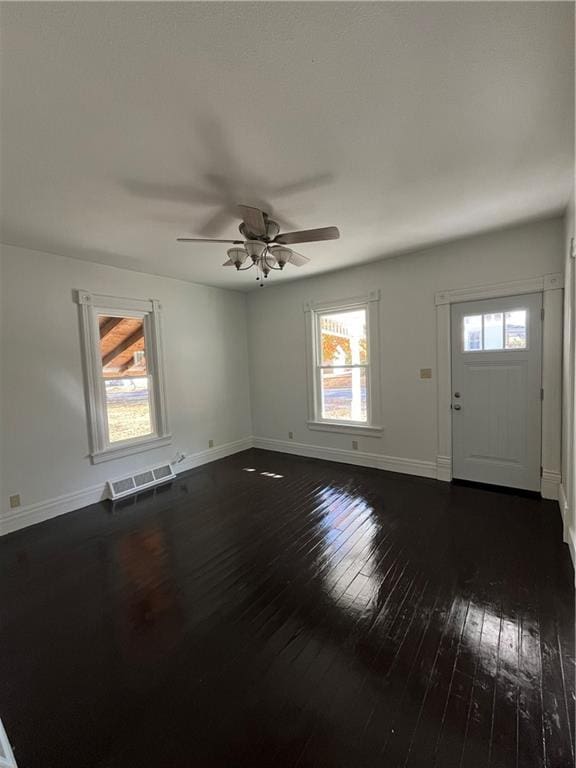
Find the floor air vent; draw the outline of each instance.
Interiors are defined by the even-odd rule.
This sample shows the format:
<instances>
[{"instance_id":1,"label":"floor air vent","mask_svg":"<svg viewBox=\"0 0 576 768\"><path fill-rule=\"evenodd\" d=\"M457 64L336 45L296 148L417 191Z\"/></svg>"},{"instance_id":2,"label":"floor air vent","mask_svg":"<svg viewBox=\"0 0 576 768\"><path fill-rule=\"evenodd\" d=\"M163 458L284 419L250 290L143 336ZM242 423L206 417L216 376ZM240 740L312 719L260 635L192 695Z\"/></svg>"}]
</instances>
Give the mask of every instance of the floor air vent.
<instances>
[{"instance_id":1,"label":"floor air vent","mask_svg":"<svg viewBox=\"0 0 576 768\"><path fill-rule=\"evenodd\" d=\"M165 464L154 468L142 471L136 474L115 480L108 480L109 499L115 500L134 494L173 479L177 476L170 464Z\"/></svg>"}]
</instances>

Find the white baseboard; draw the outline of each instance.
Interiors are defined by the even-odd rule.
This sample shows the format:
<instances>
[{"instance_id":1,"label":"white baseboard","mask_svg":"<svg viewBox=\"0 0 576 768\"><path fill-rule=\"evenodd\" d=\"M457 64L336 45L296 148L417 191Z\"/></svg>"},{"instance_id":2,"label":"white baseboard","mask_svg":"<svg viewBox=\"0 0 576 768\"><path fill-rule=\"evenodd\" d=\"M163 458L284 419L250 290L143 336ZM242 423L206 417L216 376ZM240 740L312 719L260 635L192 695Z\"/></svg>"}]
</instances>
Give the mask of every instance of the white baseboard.
<instances>
[{"instance_id":1,"label":"white baseboard","mask_svg":"<svg viewBox=\"0 0 576 768\"><path fill-rule=\"evenodd\" d=\"M561 482L559 489L559 505L560 507L563 525L563 541L568 544L568 530L569 520L568 513L569 511L568 506L568 502L566 492L563 484Z\"/></svg>"},{"instance_id":2,"label":"white baseboard","mask_svg":"<svg viewBox=\"0 0 576 768\"><path fill-rule=\"evenodd\" d=\"M451 482L452 478L452 460L450 456L442 456L438 455L436 460L437 474L437 479L441 481L447 482Z\"/></svg>"},{"instance_id":3,"label":"white baseboard","mask_svg":"<svg viewBox=\"0 0 576 768\"><path fill-rule=\"evenodd\" d=\"M249 449L253 447L253 437L246 437L246 438L225 444L189 455L183 461L172 465L177 474L194 468L226 457L233 454Z\"/></svg>"},{"instance_id":4,"label":"white baseboard","mask_svg":"<svg viewBox=\"0 0 576 768\"><path fill-rule=\"evenodd\" d=\"M274 451L367 467L375 468L405 474L413 475L435 479L437 475L436 462L387 456L379 454L325 447L280 440L271 438L253 437L253 447Z\"/></svg>"},{"instance_id":5,"label":"white baseboard","mask_svg":"<svg viewBox=\"0 0 576 768\"><path fill-rule=\"evenodd\" d=\"M563 484L561 482L559 489L559 505L561 510L563 525L563 541L568 544L573 564L576 570L576 531L570 527L570 510L566 490Z\"/></svg>"},{"instance_id":6,"label":"white baseboard","mask_svg":"<svg viewBox=\"0 0 576 768\"><path fill-rule=\"evenodd\" d=\"M576 531L572 528L568 527L567 536L567 541L572 560L573 566L576 572ZM576 573L575 574L575 584L576 582Z\"/></svg>"},{"instance_id":7,"label":"white baseboard","mask_svg":"<svg viewBox=\"0 0 576 768\"><path fill-rule=\"evenodd\" d=\"M35 524L82 508L98 502L107 497L106 484L102 483L86 489L76 491L48 500L10 511L0 516L0 536L4 535ZM173 467L177 474L250 448L253 444L251 436L243 439L202 451L188 456Z\"/></svg>"},{"instance_id":8,"label":"white baseboard","mask_svg":"<svg viewBox=\"0 0 576 768\"><path fill-rule=\"evenodd\" d=\"M451 461L449 457L438 456L436 462L388 456L380 454L325 447L261 437L248 437L190 455L173 467L178 474L253 447L296 455L380 469L388 471L446 481L451 480ZM93 504L106 498L106 487L104 483L8 512L0 516L0 536ZM561 485L560 473L544 470L542 480L542 497L559 501L564 491ZM576 534L565 525L565 537L570 547L572 558L576 563ZM562 515L566 518L561 502Z\"/></svg>"},{"instance_id":9,"label":"white baseboard","mask_svg":"<svg viewBox=\"0 0 576 768\"><path fill-rule=\"evenodd\" d=\"M98 502L106 497L106 486L104 482L96 486L62 495L58 497L26 506L3 514L0 518L0 535L4 535L35 524L84 507Z\"/></svg>"},{"instance_id":10,"label":"white baseboard","mask_svg":"<svg viewBox=\"0 0 576 768\"><path fill-rule=\"evenodd\" d=\"M561 481L561 475L559 472L543 469L541 483L541 494L542 498L558 501Z\"/></svg>"}]
</instances>

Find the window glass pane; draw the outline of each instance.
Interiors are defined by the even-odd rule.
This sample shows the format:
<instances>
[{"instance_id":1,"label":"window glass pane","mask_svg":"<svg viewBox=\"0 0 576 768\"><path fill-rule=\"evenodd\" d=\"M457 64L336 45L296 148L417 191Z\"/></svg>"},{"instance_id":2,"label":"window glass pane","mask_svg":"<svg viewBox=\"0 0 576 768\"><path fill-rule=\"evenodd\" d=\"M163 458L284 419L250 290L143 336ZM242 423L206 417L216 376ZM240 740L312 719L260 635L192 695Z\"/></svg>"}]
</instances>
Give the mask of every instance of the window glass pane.
<instances>
[{"instance_id":1,"label":"window glass pane","mask_svg":"<svg viewBox=\"0 0 576 768\"><path fill-rule=\"evenodd\" d=\"M359 368L345 368L321 369L322 418L345 421L367 422L366 395L366 368Z\"/></svg>"},{"instance_id":2,"label":"window glass pane","mask_svg":"<svg viewBox=\"0 0 576 768\"><path fill-rule=\"evenodd\" d=\"M366 328L366 309L348 311L320 315L321 356L320 365L353 365L366 363L368 358Z\"/></svg>"},{"instance_id":3,"label":"window glass pane","mask_svg":"<svg viewBox=\"0 0 576 768\"><path fill-rule=\"evenodd\" d=\"M99 316L100 342L100 349L105 390L105 402L110 443L132 439L153 434L150 389L150 381L146 358L144 324L142 318Z\"/></svg>"},{"instance_id":4,"label":"window glass pane","mask_svg":"<svg viewBox=\"0 0 576 768\"><path fill-rule=\"evenodd\" d=\"M505 345L506 349L525 349L527 342L527 310L517 310L505 313Z\"/></svg>"},{"instance_id":5,"label":"window glass pane","mask_svg":"<svg viewBox=\"0 0 576 768\"><path fill-rule=\"evenodd\" d=\"M473 315L469 316L464 316L463 321L464 349L466 351L474 351L482 349L482 315Z\"/></svg>"},{"instance_id":6,"label":"window glass pane","mask_svg":"<svg viewBox=\"0 0 576 768\"><path fill-rule=\"evenodd\" d=\"M484 314L484 350L495 350L503 348L503 313L490 313L488 314Z\"/></svg>"},{"instance_id":7,"label":"window glass pane","mask_svg":"<svg viewBox=\"0 0 576 768\"><path fill-rule=\"evenodd\" d=\"M141 437L152 433L149 385L148 377L141 377L132 379L125 378L119 379L109 379L105 380L106 399L109 439L111 443Z\"/></svg>"}]
</instances>

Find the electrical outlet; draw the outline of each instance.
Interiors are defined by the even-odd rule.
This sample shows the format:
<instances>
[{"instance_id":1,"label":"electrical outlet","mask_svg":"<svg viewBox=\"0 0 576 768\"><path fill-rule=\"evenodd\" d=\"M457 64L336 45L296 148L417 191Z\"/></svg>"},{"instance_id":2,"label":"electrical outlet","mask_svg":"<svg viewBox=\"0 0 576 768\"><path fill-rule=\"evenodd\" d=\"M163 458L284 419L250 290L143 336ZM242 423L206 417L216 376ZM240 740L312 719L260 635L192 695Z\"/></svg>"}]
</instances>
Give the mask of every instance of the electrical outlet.
<instances>
[{"instance_id":1,"label":"electrical outlet","mask_svg":"<svg viewBox=\"0 0 576 768\"><path fill-rule=\"evenodd\" d=\"M353 450L358 450L358 442L357 440L353 440L352 442L352 446Z\"/></svg>"},{"instance_id":2,"label":"electrical outlet","mask_svg":"<svg viewBox=\"0 0 576 768\"><path fill-rule=\"evenodd\" d=\"M14 494L9 497L9 504L11 509L17 508L21 506L21 499L20 494Z\"/></svg>"},{"instance_id":3,"label":"electrical outlet","mask_svg":"<svg viewBox=\"0 0 576 768\"><path fill-rule=\"evenodd\" d=\"M288 436L291 441L294 437L293 432L291 431L289 431Z\"/></svg>"},{"instance_id":4,"label":"electrical outlet","mask_svg":"<svg viewBox=\"0 0 576 768\"><path fill-rule=\"evenodd\" d=\"M215 447L214 446L214 440L212 439L210 439L208 443L208 447L211 448Z\"/></svg>"}]
</instances>

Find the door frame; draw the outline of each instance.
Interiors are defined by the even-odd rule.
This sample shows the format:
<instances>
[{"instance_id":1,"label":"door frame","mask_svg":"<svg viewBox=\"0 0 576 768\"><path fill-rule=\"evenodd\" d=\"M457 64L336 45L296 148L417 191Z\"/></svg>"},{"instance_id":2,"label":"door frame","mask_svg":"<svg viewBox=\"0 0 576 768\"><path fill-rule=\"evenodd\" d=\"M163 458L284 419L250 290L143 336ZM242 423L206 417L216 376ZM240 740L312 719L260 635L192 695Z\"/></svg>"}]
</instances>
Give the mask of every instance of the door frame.
<instances>
[{"instance_id":1,"label":"door frame","mask_svg":"<svg viewBox=\"0 0 576 768\"><path fill-rule=\"evenodd\" d=\"M558 500L561 481L561 421L562 365L563 291L563 276L560 272L529 279L440 291L435 294L437 343L437 369L438 373L437 404L438 438L436 465L438 480L450 482L452 478L452 400L451 359L452 355L450 305L456 303L542 292L544 315L542 339L542 386L543 390L541 451L542 463L541 494L543 498Z\"/></svg>"}]
</instances>

